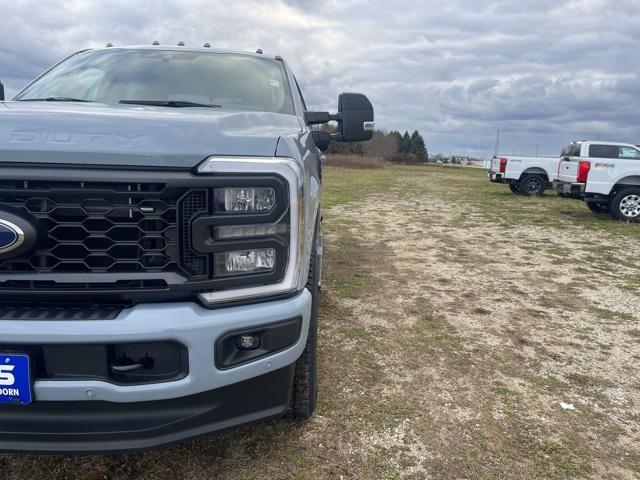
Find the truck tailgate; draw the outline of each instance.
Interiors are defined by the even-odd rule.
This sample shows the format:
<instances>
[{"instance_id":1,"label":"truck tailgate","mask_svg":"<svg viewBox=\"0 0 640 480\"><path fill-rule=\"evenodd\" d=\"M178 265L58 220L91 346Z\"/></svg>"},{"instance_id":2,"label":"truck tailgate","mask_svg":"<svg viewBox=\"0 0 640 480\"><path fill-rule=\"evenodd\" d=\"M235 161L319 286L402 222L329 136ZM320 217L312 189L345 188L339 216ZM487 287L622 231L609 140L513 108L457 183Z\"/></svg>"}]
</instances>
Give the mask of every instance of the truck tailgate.
<instances>
[{"instance_id":1,"label":"truck tailgate","mask_svg":"<svg viewBox=\"0 0 640 480\"><path fill-rule=\"evenodd\" d=\"M577 181L578 167L579 162L578 159L574 159L570 160L562 160L559 165L559 173L558 180L565 182L573 182L573 183Z\"/></svg>"},{"instance_id":2,"label":"truck tailgate","mask_svg":"<svg viewBox=\"0 0 640 480\"><path fill-rule=\"evenodd\" d=\"M496 157L494 156L491 161L490 168L490 172L497 173L499 172L500 164L500 157Z\"/></svg>"}]
</instances>

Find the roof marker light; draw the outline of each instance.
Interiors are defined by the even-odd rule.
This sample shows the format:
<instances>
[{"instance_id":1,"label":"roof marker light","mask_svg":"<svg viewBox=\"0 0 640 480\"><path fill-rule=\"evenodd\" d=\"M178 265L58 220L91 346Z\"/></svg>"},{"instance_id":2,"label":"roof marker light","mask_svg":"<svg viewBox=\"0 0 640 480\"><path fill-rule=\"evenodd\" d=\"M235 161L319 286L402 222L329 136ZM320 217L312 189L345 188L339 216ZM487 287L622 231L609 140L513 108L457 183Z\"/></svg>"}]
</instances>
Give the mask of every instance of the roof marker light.
<instances>
[{"instance_id":1,"label":"roof marker light","mask_svg":"<svg viewBox=\"0 0 640 480\"><path fill-rule=\"evenodd\" d=\"M206 48L211 48L211 47L210 43L204 43L203 47Z\"/></svg>"},{"instance_id":2,"label":"roof marker light","mask_svg":"<svg viewBox=\"0 0 640 480\"><path fill-rule=\"evenodd\" d=\"M178 42L178 46L185 46L185 43L183 41L179 41L181 42Z\"/></svg>"},{"instance_id":3,"label":"roof marker light","mask_svg":"<svg viewBox=\"0 0 640 480\"><path fill-rule=\"evenodd\" d=\"M257 49L255 53L258 54L263 54L263 50L261 49Z\"/></svg>"},{"instance_id":4,"label":"roof marker light","mask_svg":"<svg viewBox=\"0 0 640 480\"><path fill-rule=\"evenodd\" d=\"M111 43L107 43L105 47L108 48L113 47L113 44Z\"/></svg>"},{"instance_id":5,"label":"roof marker light","mask_svg":"<svg viewBox=\"0 0 640 480\"><path fill-rule=\"evenodd\" d=\"M155 40L157 41L153 41L152 44L154 46L158 46L160 45L159 41Z\"/></svg>"}]
</instances>

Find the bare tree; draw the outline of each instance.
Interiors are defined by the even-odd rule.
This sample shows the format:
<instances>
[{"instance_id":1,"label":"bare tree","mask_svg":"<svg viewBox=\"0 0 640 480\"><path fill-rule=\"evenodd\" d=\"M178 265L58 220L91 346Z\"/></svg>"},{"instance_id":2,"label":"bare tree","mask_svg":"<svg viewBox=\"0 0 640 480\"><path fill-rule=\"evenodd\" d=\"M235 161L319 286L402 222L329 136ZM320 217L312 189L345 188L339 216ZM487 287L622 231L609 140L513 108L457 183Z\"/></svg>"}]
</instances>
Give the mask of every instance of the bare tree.
<instances>
[{"instance_id":1,"label":"bare tree","mask_svg":"<svg viewBox=\"0 0 640 480\"><path fill-rule=\"evenodd\" d=\"M382 131L376 130L371 140L363 144L363 151L365 156L380 157L386 160L391 160L398 150L397 138Z\"/></svg>"}]
</instances>

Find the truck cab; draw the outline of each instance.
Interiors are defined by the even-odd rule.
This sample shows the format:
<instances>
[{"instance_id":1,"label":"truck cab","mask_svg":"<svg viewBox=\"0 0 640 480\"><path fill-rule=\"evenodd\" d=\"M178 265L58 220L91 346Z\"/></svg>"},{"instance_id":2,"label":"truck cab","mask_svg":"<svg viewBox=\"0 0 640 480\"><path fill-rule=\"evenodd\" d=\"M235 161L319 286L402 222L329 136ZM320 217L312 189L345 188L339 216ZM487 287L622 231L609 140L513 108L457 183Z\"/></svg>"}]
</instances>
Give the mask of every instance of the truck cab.
<instances>
[{"instance_id":1,"label":"truck cab","mask_svg":"<svg viewBox=\"0 0 640 480\"><path fill-rule=\"evenodd\" d=\"M108 47L77 52L42 74L10 101L0 101L0 433L0 450L66 452L138 450L269 417L309 418L316 406L317 309L322 258L321 197L322 151L333 141L365 141L373 136L373 107L363 94L346 93L339 96L337 113L309 111L290 67L280 56L212 49L207 43L201 48L178 46ZM337 134L314 128L330 121L338 122Z\"/></svg>"},{"instance_id":2,"label":"truck cab","mask_svg":"<svg viewBox=\"0 0 640 480\"><path fill-rule=\"evenodd\" d=\"M573 142L573 147L567 151L559 165L558 179L554 184L555 189L561 194L584 200L591 211L599 213L607 212L621 220L633 222L640 221L640 147L627 143L592 141Z\"/></svg>"}]
</instances>

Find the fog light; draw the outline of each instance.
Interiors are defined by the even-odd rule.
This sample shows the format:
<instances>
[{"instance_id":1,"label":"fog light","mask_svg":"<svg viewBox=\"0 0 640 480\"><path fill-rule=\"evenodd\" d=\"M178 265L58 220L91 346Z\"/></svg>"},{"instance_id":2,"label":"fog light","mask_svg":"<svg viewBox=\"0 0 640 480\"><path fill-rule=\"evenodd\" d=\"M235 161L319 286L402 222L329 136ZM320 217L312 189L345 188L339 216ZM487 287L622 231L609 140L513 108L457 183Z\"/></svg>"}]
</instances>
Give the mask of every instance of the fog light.
<instances>
[{"instance_id":1,"label":"fog light","mask_svg":"<svg viewBox=\"0 0 640 480\"><path fill-rule=\"evenodd\" d=\"M275 265L276 257L275 249L271 248L257 249L240 251L224 252L215 256L215 264L214 269L215 275L219 276L249 273L256 273L273 270Z\"/></svg>"},{"instance_id":2,"label":"fog light","mask_svg":"<svg viewBox=\"0 0 640 480\"><path fill-rule=\"evenodd\" d=\"M242 335L237 338L236 343L237 348L241 350L254 350L260 347L260 338L256 335Z\"/></svg>"},{"instance_id":3,"label":"fog light","mask_svg":"<svg viewBox=\"0 0 640 480\"><path fill-rule=\"evenodd\" d=\"M257 188L230 188L224 189L224 210L228 212L268 212L275 206L275 189L267 187L259 187Z\"/></svg>"}]
</instances>

